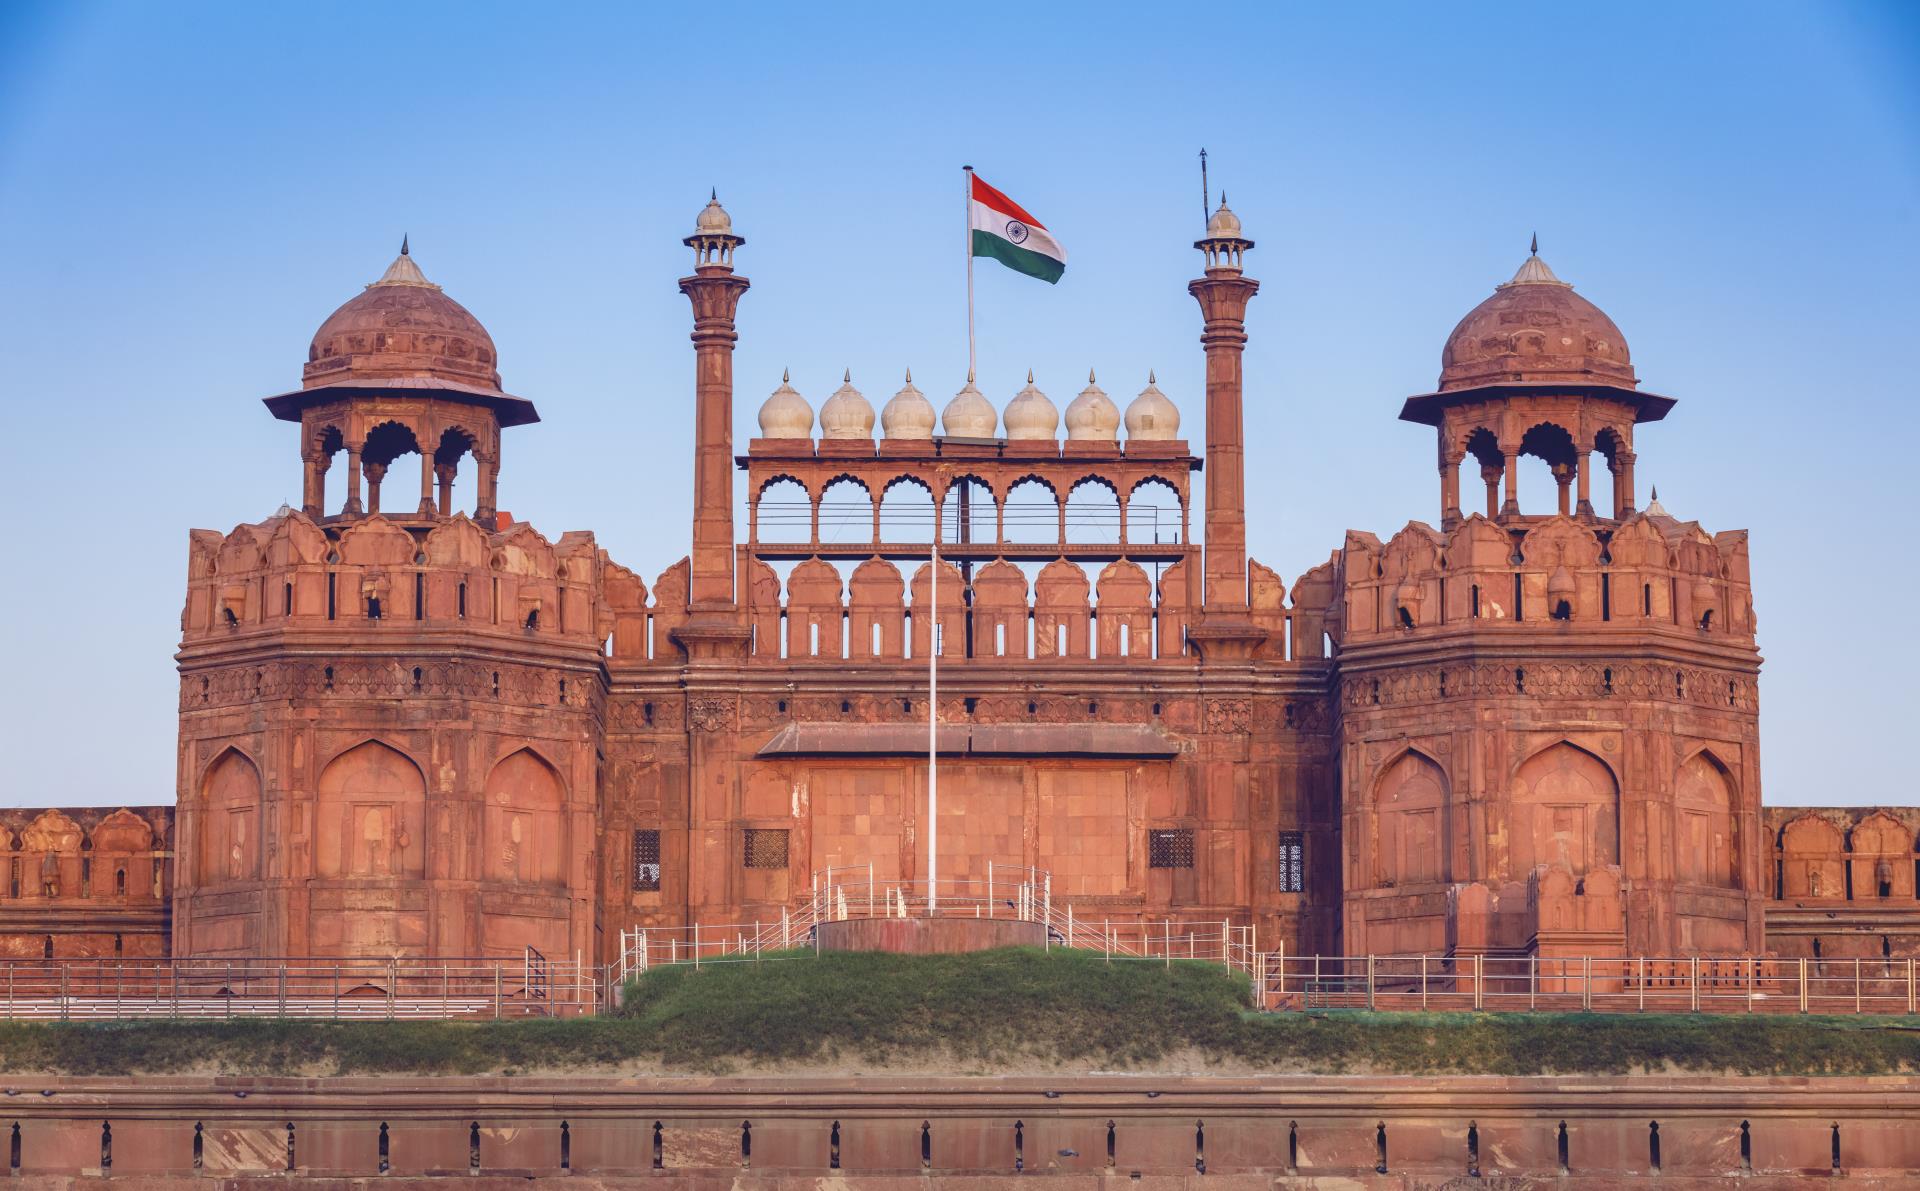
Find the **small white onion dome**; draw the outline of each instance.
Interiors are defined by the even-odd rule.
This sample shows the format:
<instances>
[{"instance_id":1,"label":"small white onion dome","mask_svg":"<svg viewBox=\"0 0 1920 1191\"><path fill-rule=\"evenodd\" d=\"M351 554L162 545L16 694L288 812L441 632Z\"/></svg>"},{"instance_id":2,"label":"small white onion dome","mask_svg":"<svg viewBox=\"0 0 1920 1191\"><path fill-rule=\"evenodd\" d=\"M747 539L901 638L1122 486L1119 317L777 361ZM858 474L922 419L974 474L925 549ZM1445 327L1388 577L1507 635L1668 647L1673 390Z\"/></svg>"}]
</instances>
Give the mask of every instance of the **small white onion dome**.
<instances>
[{"instance_id":1,"label":"small white onion dome","mask_svg":"<svg viewBox=\"0 0 1920 1191\"><path fill-rule=\"evenodd\" d=\"M875 415L870 403L850 382L850 370L843 376L843 385L828 398L819 411L823 439L871 439Z\"/></svg>"},{"instance_id":2,"label":"small white onion dome","mask_svg":"<svg viewBox=\"0 0 1920 1191\"><path fill-rule=\"evenodd\" d=\"M762 437L769 439L811 439L814 417L812 408L802 395L790 385L788 373L784 369L781 385L772 393L759 410L758 421Z\"/></svg>"},{"instance_id":3,"label":"small white onion dome","mask_svg":"<svg viewBox=\"0 0 1920 1191\"><path fill-rule=\"evenodd\" d=\"M948 403L942 414L942 424L945 435L949 437L979 439L991 439L996 437L997 411L978 389L971 375L966 384Z\"/></svg>"},{"instance_id":4,"label":"small white onion dome","mask_svg":"<svg viewBox=\"0 0 1920 1191\"><path fill-rule=\"evenodd\" d=\"M1150 371L1148 384L1128 407L1125 416L1125 423L1130 440L1151 441L1164 441L1177 439L1179 435L1180 417L1178 410L1156 386L1154 374Z\"/></svg>"},{"instance_id":5,"label":"small white onion dome","mask_svg":"<svg viewBox=\"0 0 1920 1191\"><path fill-rule=\"evenodd\" d=\"M696 217L696 234L716 234L723 235L731 233L731 218L718 202L717 191L711 194L709 203Z\"/></svg>"},{"instance_id":6,"label":"small white onion dome","mask_svg":"<svg viewBox=\"0 0 1920 1191\"><path fill-rule=\"evenodd\" d=\"M929 440L933 437L936 421L936 413L930 401L913 383L908 369L904 385L881 410L881 422L884 436L889 439Z\"/></svg>"},{"instance_id":7,"label":"small white onion dome","mask_svg":"<svg viewBox=\"0 0 1920 1191\"><path fill-rule=\"evenodd\" d=\"M1208 238L1241 238L1242 226L1238 217L1228 206L1223 192L1219 207L1208 220L1207 231Z\"/></svg>"},{"instance_id":8,"label":"small white onion dome","mask_svg":"<svg viewBox=\"0 0 1920 1191\"><path fill-rule=\"evenodd\" d=\"M1088 386L1079 393L1066 409L1064 418L1069 440L1111 442L1116 441L1121 418L1118 408L1103 390L1098 387L1092 370L1090 369Z\"/></svg>"},{"instance_id":9,"label":"small white onion dome","mask_svg":"<svg viewBox=\"0 0 1920 1191\"><path fill-rule=\"evenodd\" d=\"M1003 418L1008 440L1051 440L1056 438L1060 420L1058 410L1036 385L1030 369L1025 386L1006 407Z\"/></svg>"}]
</instances>

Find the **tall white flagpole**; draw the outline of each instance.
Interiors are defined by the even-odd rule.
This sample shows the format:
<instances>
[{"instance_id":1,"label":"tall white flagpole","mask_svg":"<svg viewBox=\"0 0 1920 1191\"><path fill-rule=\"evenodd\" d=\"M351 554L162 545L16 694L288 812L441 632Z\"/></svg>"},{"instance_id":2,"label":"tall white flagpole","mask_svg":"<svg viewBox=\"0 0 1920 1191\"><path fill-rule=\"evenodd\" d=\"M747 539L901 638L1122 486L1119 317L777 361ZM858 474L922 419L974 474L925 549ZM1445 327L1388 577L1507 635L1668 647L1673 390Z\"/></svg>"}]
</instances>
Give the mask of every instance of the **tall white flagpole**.
<instances>
[{"instance_id":1,"label":"tall white flagpole","mask_svg":"<svg viewBox=\"0 0 1920 1191\"><path fill-rule=\"evenodd\" d=\"M971 232L972 183L973 177L972 166L963 166L964 206L964 246L966 257L967 285L967 325L969 360L968 381L973 382L975 378L976 366L974 308L974 273Z\"/></svg>"}]
</instances>

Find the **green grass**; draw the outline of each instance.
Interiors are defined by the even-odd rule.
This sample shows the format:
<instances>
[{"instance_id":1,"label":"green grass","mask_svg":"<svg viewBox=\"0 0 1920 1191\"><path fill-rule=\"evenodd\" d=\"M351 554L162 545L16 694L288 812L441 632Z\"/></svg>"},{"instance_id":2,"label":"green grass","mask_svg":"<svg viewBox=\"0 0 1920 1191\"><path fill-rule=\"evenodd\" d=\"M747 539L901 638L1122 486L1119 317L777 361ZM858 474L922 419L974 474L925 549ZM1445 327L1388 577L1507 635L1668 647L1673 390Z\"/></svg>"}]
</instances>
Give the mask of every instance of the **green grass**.
<instances>
[{"instance_id":1,"label":"green grass","mask_svg":"<svg viewBox=\"0 0 1920 1191\"><path fill-rule=\"evenodd\" d=\"M1104 963L1098 954L1010 949L961 957L835 953L787 961L655 969L629 985L621 1013L597 1019L444 1023L242 1021L114 1024L0 1024L0 1071L111 1074L211 1071L239 1074L462 1074L573 1071L691 1073L919 1068L956 1073L1127 1070L1536 1074L1681 1071L1795 1075L1869 1075L1920 1071L1920 1020L1910 1018L1713 1015L1252 1013L1245 981L1207 963Z\"/></svg>"}]
</instances>

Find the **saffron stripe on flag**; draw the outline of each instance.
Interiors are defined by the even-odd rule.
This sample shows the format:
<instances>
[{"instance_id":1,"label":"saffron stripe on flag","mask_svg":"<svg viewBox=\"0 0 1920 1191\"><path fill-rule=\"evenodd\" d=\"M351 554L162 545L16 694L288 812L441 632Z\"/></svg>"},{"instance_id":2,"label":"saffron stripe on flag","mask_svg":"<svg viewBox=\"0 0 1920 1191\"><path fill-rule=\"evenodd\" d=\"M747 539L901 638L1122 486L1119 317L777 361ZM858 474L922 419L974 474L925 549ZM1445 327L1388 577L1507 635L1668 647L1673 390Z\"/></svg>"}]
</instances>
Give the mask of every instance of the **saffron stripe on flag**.
<instances>
[{"instance_id":1,"label":"saffron stripe on flag","mask_svg":"<svg viewBox=\"0 0 1920 1191\"><path fill-rule=\"evenodd\" d=\"M972 197L975 201L994 209L1011 218L1016 219L1033 227L1045 229L1045 225L1033 217L1027 211L1004 194L980 179L977 175L972 175Z\"/></svg>"}]
</instances>

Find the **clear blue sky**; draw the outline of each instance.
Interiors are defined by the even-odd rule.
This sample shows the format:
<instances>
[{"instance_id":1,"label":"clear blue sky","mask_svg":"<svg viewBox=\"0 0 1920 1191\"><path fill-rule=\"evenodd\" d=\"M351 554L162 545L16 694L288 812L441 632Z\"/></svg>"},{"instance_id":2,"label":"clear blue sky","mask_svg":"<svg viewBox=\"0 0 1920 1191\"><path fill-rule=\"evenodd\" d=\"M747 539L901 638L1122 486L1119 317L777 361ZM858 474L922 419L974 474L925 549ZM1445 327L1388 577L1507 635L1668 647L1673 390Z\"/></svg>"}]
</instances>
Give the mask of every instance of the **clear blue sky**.
<instances>
[{"instance_id":1,"label":"clear blue sky","mask_svg":"<svg viewBox=\"0 0 1920 1191\"><path fill-rule=\"evenodd\" d=\"M296 435L257 399L296 386L309 337L326 314L380 273L407 231L419 262L494 333L508 389L537 399L545 422L509 434L501 504L549 534L592 528L617 559L652 577L688 543L691 358L681 239L714 184L748 240L738 362L740 435L785 366L817 407L847 366L878 406L906 367L939 405L964 379L958 166L970 162L1056 230L1071 258L1054 288L990 267L980 275L982 388L1004 405L1031 369L1062 407L1092 365L1123 404L1152 367L1199 437L1198 312L1183 288L1197 270L1198 146L1258 243L1247 367L1251 553L1292 580L1361 527L1382 535L1438 511L1430 431L1395 421L1402 396L1431 388L1446 332L1518 264L1535 229L1547 261L1619 322L1645 385L1681 404L1639 437L1640 485L1709 530L1750 527L1762 646L1766 800L1775 803L1914 802L1915 641L1916 273L1920 271L1920 9L1892 4L1033 6L633 6L0 4L0 480L6 494L0 803L165 802L173 798L175 648L190 527L229 529L299 499Z\"/></svg>"}]
</instances>

